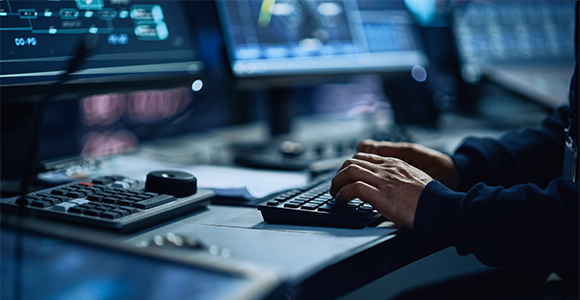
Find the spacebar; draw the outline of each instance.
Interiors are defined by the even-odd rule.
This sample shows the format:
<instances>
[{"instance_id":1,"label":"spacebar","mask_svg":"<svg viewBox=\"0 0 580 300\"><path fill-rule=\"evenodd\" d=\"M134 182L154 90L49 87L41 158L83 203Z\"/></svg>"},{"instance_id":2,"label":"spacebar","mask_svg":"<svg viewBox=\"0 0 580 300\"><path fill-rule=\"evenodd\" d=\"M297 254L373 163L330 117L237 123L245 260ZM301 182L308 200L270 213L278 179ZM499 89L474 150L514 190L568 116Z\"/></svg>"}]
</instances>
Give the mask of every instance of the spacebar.
<instances>
[{"instance_id":1,"label":"spacebar","mask_svg":"<svg viewBox=\"0 0 580 300\"><path fill-rule=\"evenodd\" d=\"M145 200L134 203L133 206L134 207L142 209L147 209L161 205L172 201L176 200L175 196L163 194Z\"/></svg>"}]
</instances>

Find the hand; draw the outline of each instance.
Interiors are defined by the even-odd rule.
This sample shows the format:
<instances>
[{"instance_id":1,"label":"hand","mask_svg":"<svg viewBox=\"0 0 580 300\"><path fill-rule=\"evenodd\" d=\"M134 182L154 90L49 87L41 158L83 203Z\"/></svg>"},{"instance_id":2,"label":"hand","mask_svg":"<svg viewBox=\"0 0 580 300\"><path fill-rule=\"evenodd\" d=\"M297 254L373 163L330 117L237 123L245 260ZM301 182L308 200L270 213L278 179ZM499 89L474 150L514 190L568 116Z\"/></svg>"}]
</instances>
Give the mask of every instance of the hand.
<instances>
[{"instance_id":1,"label":"hand","mask_svg":"<svg viewBox=\"0 0 580 300\"><path fill-rule=\"evenodd\" d=\"M417 206L418 200L425 186L433 179L426 173L397 158L386 157L365 153L358 153L346 161L333 179L330 193L340 202L345 202L354 198L358 198L370 204L384 216L396 224L412 229L414 225L415 213Z\"/></svg>"},{"instance_id":2,"label":"hand","mask_svg":"<svg viewBox=\"0 0 580 300\"><path fill-rule=\"evenodd\" d=\"M371 140L366 140L361 142L357 146L357 152L371 153L386 157L393 157L398 158L412 165L417 168L422 170L436 180L442 183L451 189L456 190L459 188L459 175L454 163L450 156L440 152L417 144L406 143L379 142Z\"/></svg>"}]
</instances>

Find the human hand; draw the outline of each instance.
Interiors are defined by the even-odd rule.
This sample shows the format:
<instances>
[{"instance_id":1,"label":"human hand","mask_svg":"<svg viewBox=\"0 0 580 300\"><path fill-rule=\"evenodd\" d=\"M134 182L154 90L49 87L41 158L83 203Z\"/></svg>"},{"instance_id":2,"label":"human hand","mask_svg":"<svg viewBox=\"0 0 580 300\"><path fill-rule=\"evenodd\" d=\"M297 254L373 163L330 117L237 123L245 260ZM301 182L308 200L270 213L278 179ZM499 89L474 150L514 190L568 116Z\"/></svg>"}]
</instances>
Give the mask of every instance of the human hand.
<instances>
[{"instance_id":1,"label":"human hand","mask_svg":"<svg viewBox=\"0 0 580 300\"><path fill-rule=\"evenodd\" d=\"M346 161L333 179L330 192L339 202L345 202L356 197L370 204L384 216L396 224L412 229L414 225L415 213L417 206L418 200L424 188L433 178L424 172L398 158L384 157L367 153L358 153Z\"/></svg>"},{"instance_id":2,"label":"human hand","mask_svg":"<svg viewBox=\"0 0 580 300\"><path fill-rule=\"evenodd\" d=\"M379 142L371 140L367 140L360 142L357 146L357 152L371 153L386 157L393 157L398 158L419 169L430 175L432 178L437 180L453 190L457 190L459 186L459 175L454 163L450 156L440 152L417 144L407 143Z\"/></svg>"}]
</instances>

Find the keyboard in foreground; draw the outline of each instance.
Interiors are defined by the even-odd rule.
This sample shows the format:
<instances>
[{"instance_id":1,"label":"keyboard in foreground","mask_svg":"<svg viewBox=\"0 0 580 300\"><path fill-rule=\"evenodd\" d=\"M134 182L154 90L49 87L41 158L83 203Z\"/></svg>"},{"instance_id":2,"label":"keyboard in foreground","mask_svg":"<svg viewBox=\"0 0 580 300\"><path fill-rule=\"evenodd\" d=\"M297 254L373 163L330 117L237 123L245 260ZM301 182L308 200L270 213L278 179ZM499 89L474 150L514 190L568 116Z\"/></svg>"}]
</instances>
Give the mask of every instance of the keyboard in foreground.
<instances>
[{"instance_id":1,"label":"keyboard in foreground","mask_svg":"<svg viewBox=\"0 0 580 300\"><path fill-rule=\"evenodd\" d=\"M338 204L329 193L333 173L319 177L311 183L304 187L287 192L271 199L259 205L258 208L261 211L264 221L269 223L303 225L349 228L364 228L372 223L382 217L372 206L358 199L354 199L345 204Z\"/></svg>"}]
</instances>

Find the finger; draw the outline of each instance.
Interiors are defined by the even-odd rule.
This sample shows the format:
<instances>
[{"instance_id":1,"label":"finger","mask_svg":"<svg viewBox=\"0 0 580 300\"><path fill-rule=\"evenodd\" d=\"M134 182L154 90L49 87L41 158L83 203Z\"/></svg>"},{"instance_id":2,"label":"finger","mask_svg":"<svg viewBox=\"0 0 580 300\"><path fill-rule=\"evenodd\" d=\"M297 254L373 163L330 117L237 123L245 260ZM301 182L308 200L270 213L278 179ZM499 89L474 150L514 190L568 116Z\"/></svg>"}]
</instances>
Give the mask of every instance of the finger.
<instances>
[{"instance_id":1,"label":"finger","mask_svg":"<svg viewBox=\"0 0 580 300\"><path fill-rule=\"evenodd\" d=\"M363 181L369 184L376 186L380 183L380 179L377 174L379 167L370 162L362 160L349 159L348 165L339 171L332 180L330 191L330 195L336 195L341 188L346 185L352 182L359 181Z\"/></svg>"},{"instance_id":2,"label":"finger","mask_svg":"<svg viewBox=\"0 0 580 300\"><path fill-rule=\"evenodd\" d=\"M377 147L375 145L377 142L373 140L364 140L360 142L359 142L356 147L356 151L359 152L372 153L371 151Z\"/></svg>"},{"instance_id":3,"label":"finger","mask_svg":"<svg viewBox=\"0 0 580 300\"><path fill-rule=\"evenodd\" d=\"M367 183L360 181L350 183L341 188L335 198L339 202L345 202L352 199L357 198L365 202L370 204L374 207L375 205L372 203L376 203L381 196L381 191L375 187Z\"/></svg>"},{"instance_id":4,"label":"finger","mask_svg":"<svg viewBox=\"0 0 580 300\"><path fill-rule=\"evenodd\" d=\"M397 143L385 141L381 142L378 142L370 140L365 140L360 143L357 147L357 152L370 153L375 154L386 157L394 157L399 158L405 160L411 158L413 150L412 144L400 142Z\"/></svg>"},{"instance_id":5,"label":"finger","mask_svg":"<svg viewBox=\"0 0 580 300\"><path fill-rule=\"evenodd\" d=\"M354 163L362 164L361 163L361 161L367 162L372 164L375 165L392 162L393 158L389 157L385 157L374 154L368 153L358 152L360 153L355 153L355 154L352 159Z\"/></svg>"},{"instance_id":6,"label":"finger","mask_svg":"<svg viewBox=\"0 0 580 300\"><path fill-rule=\"evenodd\" d=\"M338 173L344 169L351 165L356 164L360 165L372 170L376 170L377 166L370 165L372 164L376 165L385 162L386 158L374 154L358 152L354 154L353 158L347 159L340 168L337 172Z\"/></svg>"}]
</instances>

